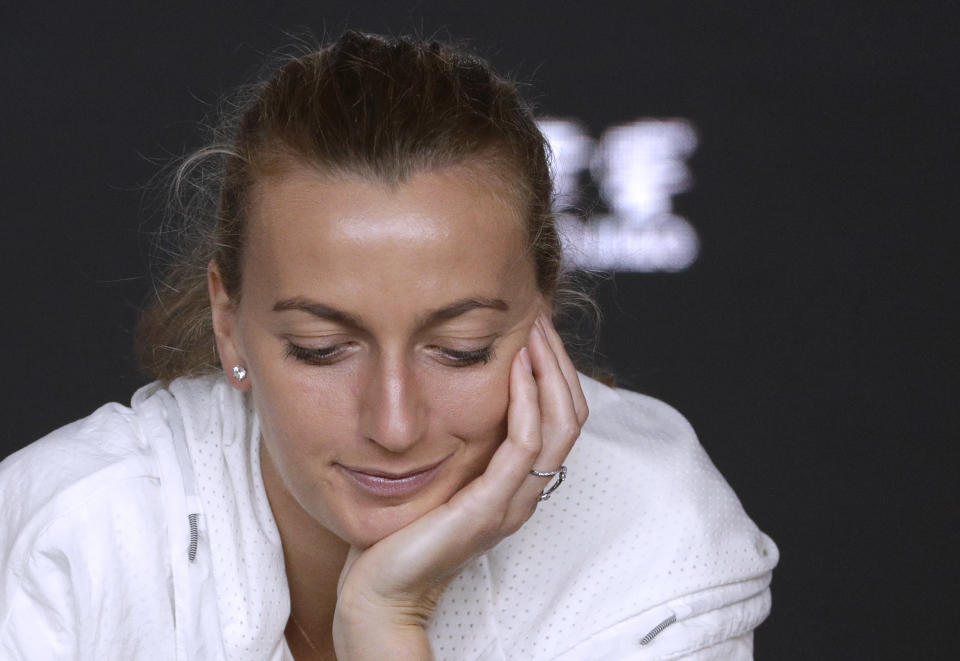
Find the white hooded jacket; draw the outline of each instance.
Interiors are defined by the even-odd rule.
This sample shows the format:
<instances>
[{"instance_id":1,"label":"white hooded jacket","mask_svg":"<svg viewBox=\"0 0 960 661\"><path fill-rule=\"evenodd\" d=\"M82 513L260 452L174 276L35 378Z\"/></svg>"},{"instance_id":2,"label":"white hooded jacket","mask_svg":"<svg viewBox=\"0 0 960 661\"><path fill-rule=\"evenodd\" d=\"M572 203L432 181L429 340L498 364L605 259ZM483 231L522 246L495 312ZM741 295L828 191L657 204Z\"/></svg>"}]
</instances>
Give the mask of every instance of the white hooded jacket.
<instances>
[{"instance_id":1,"label":"white hooded jacket","mask_svg":"<svg viewBox=\"0 0 960 661\"><path fill-rule=\"evenodd\" d=\"M146 385L134 395L130 408L112 403L19 451L0 463L0 658L14 660L75 659L265 661L293 659L283 636L290 608L281 544L260 474L258 421L246 397L216 375ZM444 592L427 630L436 659L474 660L752 660L752 631L770 612L770 574L778 559L777 546L752 523L680 414L660 401L581 378L592 414L568 460L569 478L521 530L466 567Z\"/></svg>"}]
</instances>

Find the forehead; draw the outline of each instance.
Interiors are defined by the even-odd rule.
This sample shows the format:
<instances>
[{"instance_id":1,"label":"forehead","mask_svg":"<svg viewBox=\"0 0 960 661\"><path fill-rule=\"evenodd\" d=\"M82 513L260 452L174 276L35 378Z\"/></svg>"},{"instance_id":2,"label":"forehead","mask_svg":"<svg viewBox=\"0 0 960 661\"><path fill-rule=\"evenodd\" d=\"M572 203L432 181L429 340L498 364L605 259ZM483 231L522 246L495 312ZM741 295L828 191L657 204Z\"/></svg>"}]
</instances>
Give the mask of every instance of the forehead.
<instances>
[{"instance_id":1,"label":"forehead","mask_svg":"<svg viewBox=\"0 0 960 661\"><path fill-rule=\"evenodd\" d=\"M368 305L389 308L412 298L426 307L468 295L500 297L534 287L534 270L526 246L523 222L515 198L496 178L475 168L460 167L417 174L404 183L389 186L356 177L325 177L305 167L264 178L254 187L244 265L243 294L278 299L294 296L317 298L351 308Z\"/></svg>"}]
</instances>

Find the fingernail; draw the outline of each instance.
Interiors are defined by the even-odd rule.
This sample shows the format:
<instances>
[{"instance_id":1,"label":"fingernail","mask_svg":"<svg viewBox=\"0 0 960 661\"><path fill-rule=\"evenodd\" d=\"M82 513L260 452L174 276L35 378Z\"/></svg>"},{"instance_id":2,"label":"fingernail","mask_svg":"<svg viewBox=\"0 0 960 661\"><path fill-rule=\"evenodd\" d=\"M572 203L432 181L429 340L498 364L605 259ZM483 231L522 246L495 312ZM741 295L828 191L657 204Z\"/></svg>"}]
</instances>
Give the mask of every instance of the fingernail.
<instances>
[{"instance_id":1,"label":"fingernail","mask_svg":"<svg viewBox=\"0 0 960 661\"><path fill-rule=\"evenodd\" d=\"M530 360L528 351L526 347L522 347L520 351L520 359L523 366L532 374L532 366Z\"/></svg>"}]
</instances>

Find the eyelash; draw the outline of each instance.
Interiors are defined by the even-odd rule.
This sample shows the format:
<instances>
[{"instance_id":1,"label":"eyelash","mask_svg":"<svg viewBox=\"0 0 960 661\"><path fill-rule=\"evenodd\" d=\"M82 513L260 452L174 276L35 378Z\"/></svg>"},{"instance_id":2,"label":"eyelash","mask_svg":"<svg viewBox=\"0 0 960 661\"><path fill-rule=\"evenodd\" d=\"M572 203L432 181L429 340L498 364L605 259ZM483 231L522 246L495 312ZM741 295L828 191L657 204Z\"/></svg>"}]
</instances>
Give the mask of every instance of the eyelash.
<instances>
[{"instance_id":1,"label":"eyelash","mask_svg":"<svg viewBox=\"0 0 960 661\"><path fill-rule=\"evenodd\" d=\"M468 351L459 351L447 349L440 349L441 353L448 359L456 363L455 367L464 367L479 364L485 364L489 362L492 357L492 344L480 349Z\"/></svg>"},{"instance_id":2,"label":"eyelash","mask_svg":"<svg viewBox=\"0 0 960 661\"><path fill-rule=\"evenodd\" d=\"M332 364L344 350L343 345L337 345L328 348L310 349L288 342L286 348L285 355L307 364L320 366ZM492 344L480 349L467 351L437 348L444 357L452 363L450 366L458 368L487 363L493 358Z\"/></svg>"},{"instance_id":3,"label":"eyelash","mask_svg":"<svg viewBox=\"0 0 960 661\"><path fill-rule=\"evenodd\" d=\"M327 365L332 364L343 351L342 345L336 345L328 348L310 349L288 342L285 353L286 357L291 357L301 362L311 365Z\"/></svg>"}]
</instances>

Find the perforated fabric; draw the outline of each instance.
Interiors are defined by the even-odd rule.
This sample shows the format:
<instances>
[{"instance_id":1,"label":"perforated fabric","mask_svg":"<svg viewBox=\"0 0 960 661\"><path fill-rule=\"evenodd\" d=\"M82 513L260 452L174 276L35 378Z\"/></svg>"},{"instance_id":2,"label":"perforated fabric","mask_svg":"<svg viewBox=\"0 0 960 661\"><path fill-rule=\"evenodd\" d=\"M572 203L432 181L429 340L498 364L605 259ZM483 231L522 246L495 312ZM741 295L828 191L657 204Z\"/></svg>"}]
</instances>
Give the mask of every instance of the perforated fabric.
<instances>
[{"instance_id":1,"label":"perforated fabric","mask_svg":"<svg viewBox=\"0 0 960 661\"><path fill-rule=\"evenodd\" d=\"M736 497L707 456L686 420L670 406L649 397L611 388L581 376L591 416L567 461L568 480L516 534L502 542L482 560L489 569L487 585L463 573L442 596L430 631L439 660L470 658L487 643L475 633L474 610L489 598L494 618L483 635L498 639L500 659L677 659L731 638L743 638L765 618L770 610L769 576L778 559L778 549L748 518ZM639 643L644 636L672 616L677 619L645 645ZM740 659L751 653L741 643Z\"/></svg>"},{"instance_id":2,"label":"perforated fabric","mask_svg":"<svg viewBox=\"0 0 960 661\"><path fill-rule=\"evenodd\" d=\"M0 659L290 659L283 633L290 609L280 541L259 473L259 427L243 396L217 377L176 380L167 391L155 383L136 393L131 409L112 404L5 459L0 468ZM751 630L770 612L769 575L777 559L777 547L752 524L680 415L656 400L606 387L583 377L592 416L568 461L569 479L518 533L464 569L443 595L428 631L437 659L750 659L752 654ZM196 559L187 561L189 514L198 514ZM189 452L174 453L180 442ZM644 646L640 640L658 630Z\"/></svg>"},{"instance_id":3,"label":"perforated fabric","mask_svg":"<svg viewBox=\"0 0 960 661\"><path fill-rule=\"evenodd\" d=\"M259 459L259 426L243 395L219 379L212 380L212 387L204 382L198 389L196 380L180 379L170 385L184 424L191 463L198 478L196 482L208 541L198 551L209 553L216 586L216 597L227 659L262 660L288 654L283 638L290 607L281 542L263 485Z\"/></svg>"}]
</instances>

